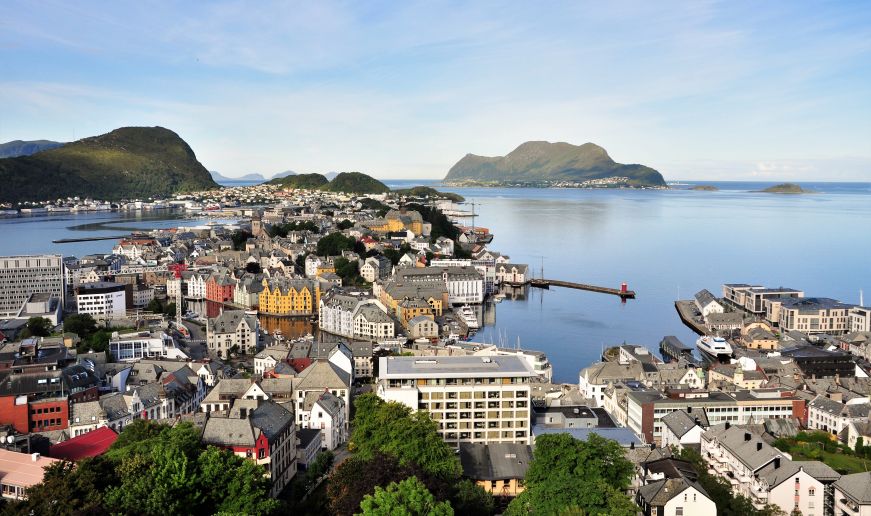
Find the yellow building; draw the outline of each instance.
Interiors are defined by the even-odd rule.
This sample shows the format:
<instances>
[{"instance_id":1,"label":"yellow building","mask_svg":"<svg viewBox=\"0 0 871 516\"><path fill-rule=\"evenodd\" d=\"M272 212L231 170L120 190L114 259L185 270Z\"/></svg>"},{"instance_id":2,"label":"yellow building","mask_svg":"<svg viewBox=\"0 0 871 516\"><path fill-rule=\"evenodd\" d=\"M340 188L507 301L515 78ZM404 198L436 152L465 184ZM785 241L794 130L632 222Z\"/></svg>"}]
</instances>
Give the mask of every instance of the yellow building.
<instances>
[{"instance_id":1,"label":"yellow building","mask_svg":"<svg viewBox=\"0 0 871 516\"><path fill-rule=\"evenodd\" d=\"M331 260L325 260L316 267L316 277L319 278L324 274L329 273L336 273L334 262L330 259Z\"/></svg>"},{"instance_id":2,"label":"yellow building","mask_svg":"<svg viewBox=\"0 0 871 516\"><path fill-rule=\"evenodd\" d=\"M373 290L377 298L387 307L389 312L394 314L402 320L402 314L400 305L403 301L412 299L425 301L430 309L429 315L442 316L444 307L448 301L448 293L443 283L426 283L412 284L389 281L382 285L376 283ZM408 320L422 313L417 313L406 320Z\"/></svg>"},{"instance_id":3,"label":"yellow building","mask_svg":"<svg viewBox=\"0 0 871 516\"><path fill-rule=\"evenodd\" d=\"M416 298L412 299L404 299L399 302L396 312L399 319L403 327L408 328L408 321L418 316L423 315L430 319L434 320L433 310L430 304L425 300L421 298Z\"/></svg>"},{"instance_id":4,"label":"yellow building","mask_svg":"<svg viewBox=\"0 0 871 516\"><path fill-rule=\"evenodd\" d=\"M291 280L283 278L278 278L270 280L264 279L263 284L264 288L259 297L259 312L274 315L311 315L317 312L319 306L321 293L318 282L314 281L298 279Z\"/></svg>"},{"instance_id":5,"label":"yellow building","mask_svg":"<svg viewBox=\"0 0 871 516\"><path fill-rule=\"evenodd\" d=\"M419 212L412 210L402 210L391 210L381 219L377 219L365 222L364 225L373 231L384 234L392 232L396 232L405 229L410 231L416 235L421 235L423 232L423 219Z\"/></svg>"}]
</instances>

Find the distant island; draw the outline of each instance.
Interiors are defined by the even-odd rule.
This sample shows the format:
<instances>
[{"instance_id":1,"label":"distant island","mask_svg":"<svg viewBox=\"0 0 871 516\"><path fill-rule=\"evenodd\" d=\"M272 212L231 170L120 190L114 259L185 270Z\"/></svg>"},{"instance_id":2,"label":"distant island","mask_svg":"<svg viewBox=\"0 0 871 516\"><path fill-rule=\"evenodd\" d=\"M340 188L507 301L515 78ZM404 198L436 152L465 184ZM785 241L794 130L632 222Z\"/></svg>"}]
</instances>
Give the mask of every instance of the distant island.
<instances>
[{"instance_id":1,"label":"distant island","mask_svg":"<svg viewBox=\"0 0 871 516\"><path fill-rule=\"evenodd\" d=\"M318 189L330 182L324 175L316 173L307 173L275 178L266 183L276 185L288 188L299 189L307 189L311 190Z\"/></svg>"},{"instance_id":2,"label":"distant island","mask_svg":"<svg viewBox=\"0 0 871 516\"><path fill-rule=\"evenodd\" d=\"M266 184L275 185L285 188L315 190L355 194L379 194L388 193L410 197L426 198L426 197L447 199L456 202L462 202L466 200L460 195L446 192L442 192L427 186L417 186L410 188L392 190L382 182L366 174L359 172L344 172L335 174L331 181L326 175L315 173L301 174L269 180Z\"/></svg>"},{"instance_id":3,"label":"distant island","mask_svg":"<svg viewBox=\"0 0 871 516\"><path fill-rule=\"evenodd\" d=\"M46 140L39 140L29 141L16 140L0 144L0 158L6 158L24 156L28 156L43 151L63 146L65 143Z\"/></svg>"},{"instance_id":4,"label":"distant island","mask_svg":"<svg viewBox=\"0 0 871 516\"><path fill-rule=\"evenodd\" d=\"M410 188L392 190L392 193L405 196L423 198L427 197L442 198L457 202L464 202L465 198L459 194L447 192L441 192L431 187L425 186L417 186Z\"/></svg>"},{"instance_id":5,"label":"distant island","mask_svg":"<svg viewBox=\"0 0 871 516\"><path fill-rule=\"evenodd\" d=\"M793 194L802 194L815 193L814 191L805 189L799 185L794 183L784 183L772 186L759 191L759 192L764 193Z\"/></svg>"},{"instance_id":6,"label":"distant island","mask_svg":"<svg viewBox=\"0 0 871 516\"><path fill-rule=\"evenodd\" d=\"M450 170L444 180L445 184L451 186L527 186L599 188L644 187L668 188L660 172L646 166L635 164L624 165L614 162L604 148L588 142L580 146L562 142L531 141L522 144L506 156L490 157L468 154L457 162Z\"/></svg>"},{"instance_id":7,"label":"distant island","mask_svg":"<svg viewBox=\"0 0 871 516\"><path fill-rule=\"evenodd\" d=\"M696 191L719 191L719 188L715 186L711 185L696 185L691 187L687 190Z\"/></svg>"},{"instance_id":8,"label":"distant island","mask_svg":"<svg viewBox=\"0 0 871 516\"><path fill-rule=\"evenodd\" d=\"M209 171L212 177L217 183L235 182L246 181L244 182L253 181L257 181L262 182L267 181L267 178L263 175L259 173L252 173L237 177L232 177L224 176L216 171ZM274 174L270 179L284 178L285 177L295 175L296 172L289 170Z\"/></svg>"},{"instance_id":9,"label":"distant island","mask_svg":"<svg viewBox=\"0 0 871 516\"><path fill-rule=\"evenodd\" d=\"M99 136L86 138L27 156L0 159L0 202L40 201L74 196L109 200L166 197L179 193L219 188L217 184L186 142L171 130L160 127L124 127Z\"/></svg>"}]
</instances>

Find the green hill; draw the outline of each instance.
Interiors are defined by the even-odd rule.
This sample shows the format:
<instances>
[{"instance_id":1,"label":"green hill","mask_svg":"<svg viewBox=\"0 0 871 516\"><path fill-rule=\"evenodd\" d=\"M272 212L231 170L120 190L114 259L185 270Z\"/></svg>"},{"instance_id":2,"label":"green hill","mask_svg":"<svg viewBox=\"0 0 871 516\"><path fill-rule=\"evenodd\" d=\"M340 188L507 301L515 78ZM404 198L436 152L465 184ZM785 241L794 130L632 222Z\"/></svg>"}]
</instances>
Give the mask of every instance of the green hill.
<instances>
[{"instance_id":1,"label":"green hill","mask_svg":"<svg viewBox=\"0 0 871 516\"><path fill-rule=\"evenodd\" d=\"M315 173L311 173L307 174L291 175L284 177L280 177L270 180L267 184L279 185L287 188L302 189L318 189L330 182L327 179L324 175Z\"/></svg>"},{"instance_id":2,"label":"green hill","mask_svg":"<svg viewBox=\"0 0 871 516\"><path fill-rule=\"evenodd\" d=\"M664 179L660 173L652 168L636 164L625 165L614 162L603 148L591 143L587 143L579 146L563 142L553 143L542 141L533 141L522 144L506 156L488 157L468 154L451 168L444 181L448 184L496 184L514 182L533 182L552 183L564 181L579 182L591 180L626 177L626 186L666 186Z\"/></svg>"},{"instance_id":3,"label":"green hill","mask_svg":"<svg viewBox=\"0 0 871 516\"><path fill-rule=\"evenodd\" d=\"M319 188L324 191L363 194L376 194L389 192L391 190L385 184L365 174L358 172L341 172L334 179L327 184Z\"/></svg>"},{"instance_id":4,"label":"green hill","mask_svg":"<svg viewBox=\"0 0 871 516\"><path fill-rule=\"evenodd\" d=\"M29 141L16 140L0 144L0 158L5 158L31 155L41 151L59 147L65 144L64 143L46 140L39 140Z\"/></svg>"},{"instance_id":5,"label":"green hill","mask_svg":"<svg viewBox=\"0 0 871 516\"><path fill-rule=\"evenodd\" d=\"M455 202L464 202L464 197L456 193L442 192L427 186L416 186L411 188L400 189L392 190L391 193L411 197L416 197L423 198L427 197L440 198L451 200Z\"/></svg>"},{"instance_id":6,"label":"green hill","mask_svg":"<svg viewBox=\"0 0 871 516\"><path fill-rule=\"evenodd\" d=\"M219 188L186 142L175 133L162 127L124 127L100 136L87 138L28 156L0 159L0 202L14 202L30 200L46 200L76 196L112 200L169 196L179 192Z\"/></svg>"}]
</instances>

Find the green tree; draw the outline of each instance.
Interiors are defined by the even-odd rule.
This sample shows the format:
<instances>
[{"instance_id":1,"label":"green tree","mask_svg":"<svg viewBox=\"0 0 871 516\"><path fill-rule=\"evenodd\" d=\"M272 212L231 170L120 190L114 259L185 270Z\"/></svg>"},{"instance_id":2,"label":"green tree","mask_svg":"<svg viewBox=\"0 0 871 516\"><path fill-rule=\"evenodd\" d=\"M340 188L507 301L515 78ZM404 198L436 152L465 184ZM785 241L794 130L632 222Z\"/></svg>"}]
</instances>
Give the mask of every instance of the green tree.
<instances>
[{"instance_id":1,"label":"green tree","mask_svg":"<svg viewBox=\"0 0 871 516\"><path fill-rule=\"evenodd\" d=\"M260 264L256 262L250 262L246 264L245 268L246 272L254 274L259 274L262 272L262 268Z\"/></svg>"},{"instance_id":2,"label":"green tree","mask_svg":"<svg viewBox=\"0 0 871 516\"><path fill-rule=\"evenodd\" d=\"M42 317L30 317L25 325L31 336L42 337L47 337L52 333L53 326L50 320Z\"/></svg>"},{"instance_id":3,"label":"green tree","mask_svg":"<svg viewBox=\"0 0 871 516\"><path fill-rule=\"evenodd\" d=\"M252 237L252 234L247 231L243 230L235 230L231 235L231 239L233 243L233 249L239 251L244 250L248 239Z\"/></svg>"},{"instance_id":4,"label":"green tree","mask_svg":"<svg viewBox=\"0 0 871 516\"><path fill-rule=\"evenodd\" d=\"M353 250L356 240L352 237L347 237L340 233L331 233L318 240L316 251L319 256L333 256L340 255L345 250Z\"/></svg>"},{"instance_id":5,"label":"green tree","mask_svg":"<svg viewBox=\"0 0 871 516\"><path fill-rule=\"evenodd\" d=\"M385 402L372 393L367 393L356 398L354 404L355 408L354 427L349 448L365 458L371 457L378 451L396 456L403 464L416 463L426 472L444 478L457 478L461 471L459 460L453 450L440 437L437 431L437 425L425 411L412 412L406 405L394 402Z\"/></svg>"},{"instance_id":6,"label":"green tree","mask_svg":"<svg viewBox=\"0 0 871 516\"><path fill-rule=\"evenodd\" d=\"M153 299L146 305L145 310L156 314L160 314L164 312L164 307L160 300L156 299Z\"/></svg>"},{"instance_id":7,"label":"green tree","mask_svg":"<svg viewBox=\"0 0 871 516\"><path fill-rule=\"evenodd\" d=\"M467 479L463 479L456 483L454 493L451 499L451 504L457 513L469 516L488 516L494 513L494 501L493 496L480 486L471 480Z\"/></svg>"},{"instance_id":8,"label":"green tree","mask_svg":"<svg viewBox=\"0 0 871 516\"><path fill-rule=\"evenodd\" d=\"M82 339L86 338L96 331L97 327L96 322L90 314L72 314L65 317L63 323L65 332L69 332L77 334Z\"/></svg>"},{"instance_id":9,"label":"green tree","mask_svg":"<svg viewBox=\"0 0 871 516\"><path fill-rule=\"evenodd\" d=\"M270 482L263 474L262 468L252 461L243 459L227 451L209 446L197 459L200 475L200 482L206 497L204 504L216 512L234 514L267 514L278 508L278 502L263 495L270 491ZM221 486L221 489L209 489L208 486Z\"/></svg>"},{"instance_id":10,"label":"green tree","mask_svg":"<svg viewBox=\"0 0 871 516\"><path fill-rule=\"evenodd\" d=\"M354 223L347 219L345 219L336 224L337 229L341 230L345 230L350 228L353 227Z\"/></svg>"},{"instance_id":11,"label":"green tree","mask_svg":"<svg viewBox=\"0 0 871 516\"><path fill-rule=\"evenodd\" d=\"M437 502L431 492L415 477L410 477L398 483L392 482L386 488L376 487L374 495L366 495L360 505L363 516L395 516L399 515L418 516L452 516L454 512L449 502Z\"/></svg>"},{"instance_id":12,"label":"green tree","mask_svg":"<svg viewBox=\"0 0 871 516\"><path fill-rule=\"evenodd\" d=\"M84 459L77 464L65 461L56 462L47 467L42 482L33 486L27 490L28 499L10 503L3 510L3 514L16 515L49 514L57 515L98 514L104 513L103 504L103 494L108 487L117 481L113 463L102 455L97 457Z\"/></svg>"},{"instance_id":13,"label":"green tree","mask_svg":"<svg viewBox=\"0 0 871 516\"><path fill-rule=\"evenodd\" d=\"M336 270L336 274L341 277L343 281L343 285L358 285L364 282L359 273L359 265L358 261L351 261L345 258L339 257L334 260L334 265Z\"/></svg>"},{"instance_id":14,"label":"green tree","mask_svg":"<svg viewBox=\"0 0 871 516\"><path fill-rule=\"evenodd\" d=\"M633 466L624 458L622 448L614 441L590 434L587 441L578 440L567 434L541 435L536 441L534 456L526 475L524 492L511 502L507 514L525 514L531 511L540 514L557 514L574 506L589 514L633 515L637 508L624 493L633 472ZM632 507L628 512L623 509Z\"/></svg>"}]
</instances>

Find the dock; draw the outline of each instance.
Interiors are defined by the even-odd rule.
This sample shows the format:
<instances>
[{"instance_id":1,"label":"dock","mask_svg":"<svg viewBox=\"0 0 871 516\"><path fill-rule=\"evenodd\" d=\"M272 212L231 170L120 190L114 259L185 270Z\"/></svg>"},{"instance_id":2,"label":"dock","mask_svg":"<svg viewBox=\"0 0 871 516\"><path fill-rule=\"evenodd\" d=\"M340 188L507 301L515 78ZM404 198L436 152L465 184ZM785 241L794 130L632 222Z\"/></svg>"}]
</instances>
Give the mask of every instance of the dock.
<instances>
[{"instance_id":1,"label":"dock","mask_svg":"<svg viewBox=\"0 0 871 516\"><path fill-rule=\"evenodd\" d=\"M577 283L559 280L543 279L531 279L526 283L534 287L548 289L552 286L568 288L613 295L617 296L624 300L627 299L634 299L636 295L635 291L626 289L624 284L623 288L610 288L593 285Z\"/></svg>"},{"instance_id":2,"label":"dock","mask_svg":"<svg viewBox=\"0 0 871 516\"><path fill-rule=\"evenodd\" d=\"M675 336L665 336L662 340L659 345L662 356L674 360L678 360L683 359L692 364L696 365L700 365L698 360L693 355L693 348L684 344Z\"/></svg>"},{"instance_id":3,"label":"dock","mask_svg":"<svg viewBox=\"0 0 871 516\"><path fill-rule=\"evenodd\" d=\"M71 238L52 240L52 243L58 244L67 243L86 242L90 241L113 240L118 240L127 238L131 235L122 235L120 236L111 236L95 237L75 238Z\"/></svg>"},{"instance_id":4,"label":"dock","mask_svg":"<svg viewBox=\"0 0 871 516\"><path fill-rule=\"evenodd\" d=\"M708 335L710 332L703 322L699 322L696 317L697 310L695 308L694 301L683 300L675 301L675 307L682 322L696 333L699 335Z\"/></svg>"}]
</instances>

